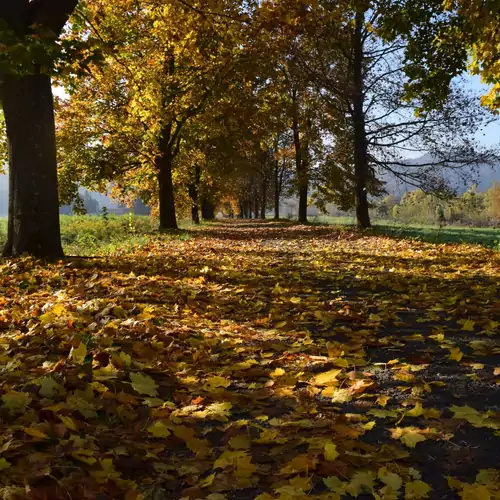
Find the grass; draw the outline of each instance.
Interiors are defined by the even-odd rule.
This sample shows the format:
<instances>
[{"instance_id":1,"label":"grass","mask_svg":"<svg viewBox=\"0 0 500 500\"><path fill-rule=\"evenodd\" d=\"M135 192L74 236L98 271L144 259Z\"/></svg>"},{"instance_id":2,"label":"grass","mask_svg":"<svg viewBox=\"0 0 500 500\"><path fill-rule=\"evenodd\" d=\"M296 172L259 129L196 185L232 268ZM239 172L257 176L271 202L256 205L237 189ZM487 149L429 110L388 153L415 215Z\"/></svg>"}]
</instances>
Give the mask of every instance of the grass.
<instances>
[{"instance_id":1,"label":"grass","mask_svg":"<svg viewBox=\"0 0 500 500\"><path fill-rule=\"evenodd\" d=\"M373 232L378 235L383 235L403 239L408 239L417 240L430 243L445 243L458 244L463 243L474 244L478 244L488 248L500 248L500 228L481 228L461 226L448 226L440 227L435 225L414 223L405 223L392 220L373 219ZM339 217L323 216L310 219L313 224L322 224L347 226L356 224L354 217Z\"/></svg>"},{"instance_id":2,"label":"grass","mask_svg":"<svg viewBox=\"0 0 500 500\"><path fill-rule=\"evenodd\" d=\"M126 254L146 245L157 231L158 223L156 219L147 216L111 215L106 217L89 215L79 216L61 215L61 236L64 250L66 255L75 256L101 256L115 254ZM500 249L500 228L481 228L454 226L447 226L440 228L436 226L421 224L405 224L390 220L375 219L373 230L374 235L388 236L400 239L409 239L432 243L465 243L478 244L488 248ZM311 225L329 225L349 227L355 224L355 219L351 217L340 217L323 216L310 218ZM193 225L188 221L181 221L179 231L165 233L165 237L182 239L191 237L187 231ZM7 218L0 218L0 246L5 243L7 231ZM211 222L202 224L210 227Z\"/></svg>"},{"instance_id":3,"label":"grass","mask_svg":"<svg viewBox=\"0 0 500 500\"><path fill-rule=\"evenodd\" d=\"M154 234L157 233L158 223L156 219L147 216L111 215L106 217L90 215L75 216L63 215L60 217L61 229L61 238L65 254L71 256L99 256L115 254L125 254L143 246L149 242ZM0 218L0 246L5 243L7 235L7 218ZM180 231L168 233L168 236L182 238L187 236L185 232ZM183 223L182 227L189 227L189 223Z\"/></svg>"}]
</instances>

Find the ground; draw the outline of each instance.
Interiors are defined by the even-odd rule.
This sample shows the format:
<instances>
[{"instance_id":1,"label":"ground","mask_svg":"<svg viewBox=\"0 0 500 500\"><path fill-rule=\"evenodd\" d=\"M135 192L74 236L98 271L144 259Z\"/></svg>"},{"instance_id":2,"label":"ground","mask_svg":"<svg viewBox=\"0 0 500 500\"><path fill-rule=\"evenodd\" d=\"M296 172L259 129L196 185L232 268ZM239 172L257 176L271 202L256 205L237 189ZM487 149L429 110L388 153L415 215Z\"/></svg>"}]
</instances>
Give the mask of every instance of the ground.
<instances>
[{"instance_id":1,"label":"ground","mask_svg":"<svg viewBox=\"0 0 500 500\"><path fill-rule=\"evenodd\" d=\"M0 481L3 498L59 499L157 499L258 500L309 498L500 499L500 253L474 245L438 245L363 234L329 227L308 227L279 223L234 222L217 224L172 235L152 236L129 254L93 259L70 258L52 265L24 258L0 263Z\"/></svg>"}]
</instances>

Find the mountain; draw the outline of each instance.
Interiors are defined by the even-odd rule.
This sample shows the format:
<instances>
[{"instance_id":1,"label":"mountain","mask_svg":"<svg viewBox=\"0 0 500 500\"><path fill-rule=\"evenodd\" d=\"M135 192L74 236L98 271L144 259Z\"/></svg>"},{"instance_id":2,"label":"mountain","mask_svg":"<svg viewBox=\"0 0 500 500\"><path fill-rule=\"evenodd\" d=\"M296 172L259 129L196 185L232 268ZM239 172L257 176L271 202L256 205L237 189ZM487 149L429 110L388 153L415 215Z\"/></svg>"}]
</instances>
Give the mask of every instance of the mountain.
<instances>
[{"instance_id":1,"label":"mountain","mask_svg":"<svg viewBox=\"0 0 500 500\"><path fill-rule=\"evenodd\" d=\"M107 196L100 193L92 192L82 188L80 190L80 194L83 195L87 192L98 204L100 209L105 206L109 211L118 210L121 206L121 205ZM8 175L0 175L0 217L6 217L8 214ZM63 212L67 212L67 210L62 210Z\"/></svg>"},{"instance_id":2,"label":"mountain","mask_svg":"<svg viewBox=\"0 0 500 500\"><path fill-rule=\"evenodd\" d=\"M447 180L450 186L456 189L458 193L462 193L466 191L474 185L477 185L478 191L487 191L495 181L500 182L500 163L494 166L483 164L477 167L473 172L471 169L471 179L466 183L457 173L450 169L442 169L443 178ZM415 190L415 187L399 179L392 174L385 174L383 177L386 183L386 189L389 194L393 194L397 196L401 196L406 192ZM432 162L432 158L428 153L417 158L408 160L408 164L418 165Z\"/></svg>"}]
</instances>

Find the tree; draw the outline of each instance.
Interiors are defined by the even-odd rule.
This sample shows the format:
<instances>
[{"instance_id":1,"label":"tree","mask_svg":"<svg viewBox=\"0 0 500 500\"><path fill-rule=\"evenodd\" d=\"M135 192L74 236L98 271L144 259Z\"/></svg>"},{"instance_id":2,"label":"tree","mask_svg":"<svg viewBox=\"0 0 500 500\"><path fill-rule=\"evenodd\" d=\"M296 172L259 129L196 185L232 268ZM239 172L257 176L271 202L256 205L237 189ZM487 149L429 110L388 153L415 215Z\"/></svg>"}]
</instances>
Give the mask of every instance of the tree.
<instances>
[{"instance_id":1,"label":"tree","mask_svg":"<svg viewBox=\"0 0 500 500\"><path fill-rule=\"evenodd\" d=\"M478 146L474 140L475 131L488 122L489 116L479 108L479 101L456 86L440 108L419 113L420 103L417 98L410 99L405 91L409 79L405 76L402 55L407 43L398 36L390 42L383 41L378 34L378 27L384 20L384 1L374 3L371 10L362 2L354 2L350 8L342 10L326 1L319 3L314 24L322 28L309 31L307 44L309 51L299 60L325 107L323 126L330 135L324 162L318 177L321 181L316 198L339 202L343 210L355 206L358 227L365 228L370 226L368 195L380 195L385 181L392 176L428 192L448 194L449 190L442 173L443 169L452 169L460 173L469 172L468 168L494 160L496 156ZM410 152L418 154L429 153L426 161L412 163L406 159Z\"/></svg>"},{"instance_id":2,"label":"tree","mask_svg":"<svg viewBox=\"0 0 500 500\"><path fill-rule=\"evenodd\" d=\"M443 104L448 96L452 80L468 70L481 76L484 82L491 85L491 91L483 97L482 103L496 113L500 107L500 69L498 63L500 48L500 32L498 28L500 5L497 0L428 0L424 1L404 0L387 0L384 9L384 19L379 32L387 39L391 40L400 36L406 40L405 57L405 71L409 79L406 88L406 95L411 98L418 96L421 100L421 109L432 109Z\"/></svg>"},{"instance_id":3,"label":"tree","mask_svg":"<svg viewBox=\"0 0 500 500\"><path fill-rule=\"evenodd\" d=\"M16 256L26 252L39 257L57 258L63 255L60 237L56 150L53 101L50 72L59 53L58 39L69 17L75 8L78 0L1 0L0 5L0 18L3 22L0 43L3 47L2 54L2 72L0 86L0 98L5 119L9 153L9 205L8 238L3 252L3 256Z\"/></svg>"},{"instance_id":4,"label":"tree","mask_svg":"<svg viewBox=\"0 0 500 500\"><path fill-rule=\"evenodd\" d=\"M82 41L91 31L98 40L105 53L103 61L90 67L84 75L71 74L63 81L71 97L60 105L59 119L62 150L62 176L66 178L65 185L75 187L75 176L85 185L101 189L112 179L115 190L127 195L131 192L150 191L150 202L159 206L160 230L177 228L175 197L174 168L184 144L184 134L190 122L217 100L217 92L222 90L237 62L241 38L240 2L224 2L213 0L205 9L212 14L175 0L164 2L157 0L144 4L133 1L116 1L92 4L78 12L82 23L74 27L72 37Z\"/></svg>"}]
</instances>

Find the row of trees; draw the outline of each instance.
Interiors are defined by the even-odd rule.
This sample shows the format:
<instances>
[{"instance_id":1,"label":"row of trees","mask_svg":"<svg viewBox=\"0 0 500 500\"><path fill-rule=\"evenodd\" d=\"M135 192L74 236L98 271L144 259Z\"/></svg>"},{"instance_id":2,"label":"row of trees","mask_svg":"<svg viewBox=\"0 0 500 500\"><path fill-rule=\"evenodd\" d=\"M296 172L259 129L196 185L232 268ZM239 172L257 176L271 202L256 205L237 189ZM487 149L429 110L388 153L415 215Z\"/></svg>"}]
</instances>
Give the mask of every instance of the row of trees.
<instances>
[{"instance_id":1,"label":"row of trees","mask_svg":"<svg viewBox=\"0 0 500 500\"><path fill-rule=\"evenodd\" d=\"M500 184L496 181L486 192L478 192L474 187L458 196L447 199L440 199L419 189L406 193L399 199L392 195L387 196L376 205L377 216L407 222L432 223L454 223L478 226L498 226L500 222Z\"/></svg>"},{"instance_id":2,"label":"row of trees","mask_svg":"<svg viewBox=\"0 0 500 500\"><path fill-rule=\"evenodd\" d=\"M307 223L307 206L311 197L320 207L332 202L344 209L355 209L359 227L370 227L369 198L382 194L384 176L390 174L428 192L443 193L447 188L438 167L459 169L495 160L494 153L480 149L473 139L477 130L492 118L467 91L447 76L461 74L473 49L474 69L495 85L498 73L490 52L498 53L498 45L485 50L484 45L494 34L491 16L498 18L497 2L485 0L470 8L470 2L416 2L408 0L341 1L271 0L264 1L210 0L204 2L177 0L41 0L12 2L0 0L1 31L0 90L9 147L10 189L9 240L3 254L16 255L26 251L41 256L62 256L59 233L58 204L75 202L79 186L105 191L111 183L114 197L130 203L138 197L158 212L161 230L176 228L179 211L190 212L194 220L213 217L217 205L240 216L262 216L271 202L278 217L280 197L293 191L299 196L299 220ZM404 159L412 152L430 152L428 164L411 165ZM53 110L50 76L65 91ZM482 104L497 109L496 89Z\"/></svg>"}]
</instances>

